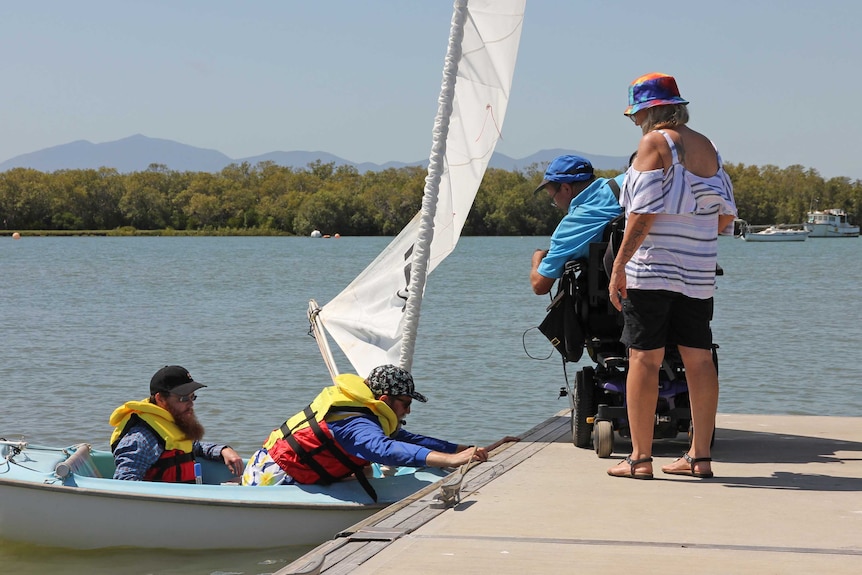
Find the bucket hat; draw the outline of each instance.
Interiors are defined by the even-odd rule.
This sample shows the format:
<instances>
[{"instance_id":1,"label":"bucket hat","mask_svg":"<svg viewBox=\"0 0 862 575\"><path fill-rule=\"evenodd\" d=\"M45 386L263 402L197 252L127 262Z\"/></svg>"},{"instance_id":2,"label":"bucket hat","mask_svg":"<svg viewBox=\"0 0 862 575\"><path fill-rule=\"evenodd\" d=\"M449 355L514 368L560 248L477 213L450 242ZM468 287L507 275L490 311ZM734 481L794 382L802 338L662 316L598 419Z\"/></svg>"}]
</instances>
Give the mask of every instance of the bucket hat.
<instances>
[{"instance_id":1,"label":"bucket hat","mask_svg":"<svg viewBox=\"0 0 862 575\"><path fill-rule=\"evenodd\" d=\"M643 109L661 105L688 104L689 102L681 97L677 84L673 76L660 73L650 73L636 79L630 84L628 92L628 106L623 115L630 116Z\"/></svg>"}]
</instances>

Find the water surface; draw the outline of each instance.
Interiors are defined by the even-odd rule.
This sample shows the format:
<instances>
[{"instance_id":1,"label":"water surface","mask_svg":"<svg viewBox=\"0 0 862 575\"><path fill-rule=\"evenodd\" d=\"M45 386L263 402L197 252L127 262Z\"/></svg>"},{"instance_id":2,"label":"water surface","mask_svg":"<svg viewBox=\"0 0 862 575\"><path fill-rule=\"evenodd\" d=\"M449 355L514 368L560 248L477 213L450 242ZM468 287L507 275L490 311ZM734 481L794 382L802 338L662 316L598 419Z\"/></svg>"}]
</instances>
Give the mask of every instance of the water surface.
<instances>
[{"instance_id":1,"label":"water surface","mask_svg":"<svg viewBox=\"0 0 862 575\"><path fill-rule=\"evenodd\" d=\"M0 394L0 436L12 439L23 435L32 443L66 445L84 441L106 449L111 430L107 416L122 402L147 396L149 377L164 364L181 364L208 387L200 391L196 408L210 439L229 442L246 458L280 422L305 406L329 379L315 342L307 333L306 308L311 297L324 304L346 286L388 243L391 238L110 238L24 238L0 238ZM862 377L857 351L862 348L858 288L862 283L858 239L810 239L804 242L754 244L722 237L719 257L726 274L718 279L714 333L720 347L721 412L860 416L862 403L857 387ZM549 299L531 293L528 276L531 251L547 245L548 238L466 238L430 277L423 306L413 370L418 387L431 401L417 406L407 421L409 429L463 443L488 443L505 434L520 434L567 406L557 393L565 383L560 358L536 329ZM4 543L0 548L0 572L41 573L58 569L94 573L272 573L302 553L295 548L248 552L161 554L157 560L141 552L49 552ZM341 371L351 369L339 354ZM570 379L579 366L568 365Z\"/></svg>"}]
</instances>

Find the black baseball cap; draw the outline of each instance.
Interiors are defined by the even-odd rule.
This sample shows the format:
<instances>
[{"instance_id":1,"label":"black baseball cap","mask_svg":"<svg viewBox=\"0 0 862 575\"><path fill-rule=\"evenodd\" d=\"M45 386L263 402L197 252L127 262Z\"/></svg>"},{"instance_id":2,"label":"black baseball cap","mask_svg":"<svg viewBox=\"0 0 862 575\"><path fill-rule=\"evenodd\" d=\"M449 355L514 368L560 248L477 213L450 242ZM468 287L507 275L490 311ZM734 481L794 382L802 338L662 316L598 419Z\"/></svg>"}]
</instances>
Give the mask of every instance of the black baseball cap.
<instances>
[{"instance_id":1,"label":"black baseball cap","mask_svg":"<svg viewBox=\"0 0 862 575\"><path fill-rule=\"evenodd\" d=\"M154 395L159 392L165 392L183 396L188 395L200 388L206 387L206 385L195 381L186 369L177 365L163 367L156 372L152 378L150 384L150 394Z\"/></svg>"}]
</instances>

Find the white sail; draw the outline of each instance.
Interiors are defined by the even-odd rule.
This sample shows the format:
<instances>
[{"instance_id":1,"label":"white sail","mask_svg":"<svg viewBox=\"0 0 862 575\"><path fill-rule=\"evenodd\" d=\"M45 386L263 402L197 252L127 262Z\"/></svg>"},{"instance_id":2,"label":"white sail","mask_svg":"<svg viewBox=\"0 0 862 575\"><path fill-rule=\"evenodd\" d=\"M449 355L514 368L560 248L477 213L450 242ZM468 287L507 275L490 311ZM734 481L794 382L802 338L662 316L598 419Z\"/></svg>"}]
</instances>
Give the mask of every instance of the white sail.
<instances>
[{"instance_id":1,"label":"white sail","mask_svg":"<svg viewBox=\"0 0 862 575\"><path fill-rule=\"evenodd\" d=\"M365 375L375 366L390 363L410 368L425 277L453 251L501 132L507 106L523 21L525 0L456 0L437 117L434 124L432 150L422 209L376 259L343 291L321 309L319 315L324 327L344 353L358 374Z\"/></svg>"}]
</instances>

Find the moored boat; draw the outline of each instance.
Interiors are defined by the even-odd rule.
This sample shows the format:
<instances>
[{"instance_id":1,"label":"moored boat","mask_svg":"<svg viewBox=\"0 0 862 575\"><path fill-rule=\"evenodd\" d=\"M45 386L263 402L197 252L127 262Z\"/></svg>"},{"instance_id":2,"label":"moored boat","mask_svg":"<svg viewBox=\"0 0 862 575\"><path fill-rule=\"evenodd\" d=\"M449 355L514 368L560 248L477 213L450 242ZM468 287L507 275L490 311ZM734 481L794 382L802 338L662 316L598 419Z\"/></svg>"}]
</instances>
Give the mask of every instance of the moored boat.
<instances>
[{"instance_id":1,"label":"moored boat","mask_svg":"<svg viewBox=\"0 0 862 575\"><path fill-rule=\"evenodd\" d=\"M821 211L816 211L808 212L805 228L809 233L809 237L858 237L860 234L860 226L850 224L847 213L843 210L839 209L828 209Z\"/></svg>"},{"instance_id":2,"label":"moored boat","mask_svg":"<svg viewBox=\"0 0 862 575\"><path fill-rule=\"evenodd\" d=\"M806 229L786 229L775 226L770 226L761 231L753 232L744 228L742 235L743 240L751 242L773 242L796 241L803 241L808 237L809 233Z\"/></svg>"}]
</instances>

